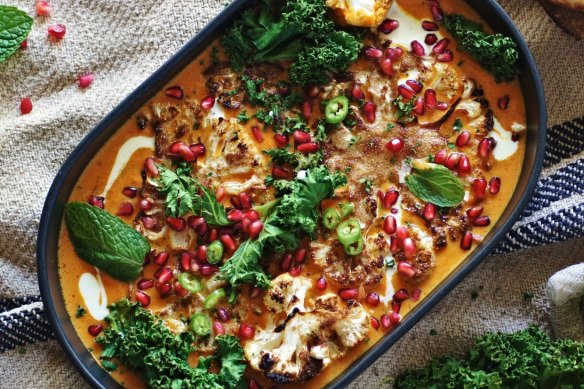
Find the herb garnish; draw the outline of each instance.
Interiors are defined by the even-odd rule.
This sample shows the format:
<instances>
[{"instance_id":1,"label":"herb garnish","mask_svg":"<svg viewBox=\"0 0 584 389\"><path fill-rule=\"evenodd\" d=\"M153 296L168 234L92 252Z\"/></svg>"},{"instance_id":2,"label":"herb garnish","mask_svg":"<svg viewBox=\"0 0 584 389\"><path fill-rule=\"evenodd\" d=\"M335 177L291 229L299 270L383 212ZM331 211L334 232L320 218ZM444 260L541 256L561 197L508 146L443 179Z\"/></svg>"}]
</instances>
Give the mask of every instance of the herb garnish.
<instances>
[{"instance_id":1,"label":"herb garnish","mask_svg":"<svg viewBox=\"0 0 584 389\"><path fill-rule=\"evenodd\" d=\"M33 20L29 15L13 6L0 5L0 62L4 61L12 55L19 49L21 44L27 37L32 28Z\"/></svg>"},{"instance_id":2,"label":"herb garnish","mask_svg":"<svg viewBox=\"0 0 584 389\"><path fill-rule=\"evenodd\" d=\"M284 148L279 148L264 150L263 152L272 158L272 162L277 165L288 164L297 172L303 170L314 168L320 165L322 161L322 152L320 151L309 154L303 154L299 152L291 152L288 146Z\"/></svg>"},{"instance_id":3,"label":"herb garnish","mask_svg":"<svg viewBox=\"0 0 584 389\"><path fill-rule=\"evenodd\" d=\"M411 115L414 108L415 96L409 102L404 102L402 96L398 96L398 97L392 100L392 104L396 107L395 116L396 120L400 123L409 123L415 120L415 116Z\"/></svg>"},{"instance_id":4,"label":"herb garnish","mask_svg":"<svg viewBox=\"0 0 584 389\"><path fill-rule=\"evenodd\" d=\"M424 201L432 203L439 207L450 207L458 205L464 200L465 190L462 180L455 175L447 168L441 165L430 163L420 160L414 160L412 163L412 171L405 179L409 190L417 197Z\"/></svg>"},{"instance_id":5,"label":"herb garnish","mask_svg":"<svg viewBox=\"0 0 584 389\"><path fill-rule=\"evenodd\" d=\"M237 117L237 121L240 123L244 123L248 122L251 118L253 116L247 115L247 110L244 110L238 114Z\"/></svg>"},{"instance_id":6,"label":"herb garnish","mask_svg":"<svg viewBox=\"0 0 584 389\"><path fill-rule=\"evenodd\" d=\"M80 318L82 317L86 314L86 310L82 307L79 305L78 304L76 311L76 318Z\"/></svg>"},{"instance_id":7,"label":"herb garnish","mask_svg":"<svg viewBox=\"0 0 584 389\"><path fill-rule=\"evenodd\" d=\"M460 118L456 118L456 119L453 124L453 131L456 133L460 132L462 130L463 126L463 124Z\"/></svg>"}]
</instances>

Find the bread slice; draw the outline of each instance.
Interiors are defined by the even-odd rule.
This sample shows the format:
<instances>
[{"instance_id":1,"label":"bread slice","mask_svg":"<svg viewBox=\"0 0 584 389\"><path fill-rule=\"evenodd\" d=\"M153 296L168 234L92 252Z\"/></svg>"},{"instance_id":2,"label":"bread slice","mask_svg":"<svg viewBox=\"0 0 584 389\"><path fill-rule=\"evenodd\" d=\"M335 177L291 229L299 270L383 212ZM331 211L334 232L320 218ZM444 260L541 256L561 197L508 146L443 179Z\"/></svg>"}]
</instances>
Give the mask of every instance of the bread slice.
<instances>
[{"instance_id":1,"label":"bread slice","mask_svg":"<svg viewBox=\"0 0 584 389\"><path fill-rule=\"evenodd\" d=\"M540 3L553 20L565 31L580 40L584 40L584 0L539 0Z\"/></svg>"}]
</instances>

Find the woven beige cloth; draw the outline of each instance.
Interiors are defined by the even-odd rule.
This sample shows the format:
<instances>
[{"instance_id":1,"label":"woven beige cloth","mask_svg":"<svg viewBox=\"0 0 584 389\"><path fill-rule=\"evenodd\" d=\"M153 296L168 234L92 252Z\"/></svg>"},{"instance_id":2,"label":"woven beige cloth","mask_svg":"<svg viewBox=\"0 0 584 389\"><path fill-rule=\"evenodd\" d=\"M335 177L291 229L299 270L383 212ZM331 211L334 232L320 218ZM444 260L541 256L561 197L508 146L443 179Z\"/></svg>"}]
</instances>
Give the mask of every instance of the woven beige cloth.
<instances>
[{"instance_id":1,"label":"woven beige cloth","mask_svg":"<svg viewBox=\"0 0 584 389\"><path fill-rule=\"evenodd\" d=\"M104 0L53 0L53 17L36 18L28 47L0 66L0 299L39 294L36 278L35 239L44 198L59 167L78 142L99 120L224 7L225 1L200 0L138 1ZM547 280L555 272L573 264L584 262L584 239L501 256L490 257L392 348L361 376L353 387L379 387L386 376L391 376L405 368L419 366L432 356L447 353L459 353L469 347L474 337L488 331L515 331L535 321L550 330L548 299L545 290ZM577 43L553 24L535 0L501 0L502 4L519 27L537 59L546 89L550 126L584 115L581 71L584 67L584 43ZM48 341L0 354L0 388L84 388L86 384L67 359L55 341ZM68 31L63 42L51 43L46 36L47 25L64 22ZM79 90L76 83L78 75L88 70L96 73L95 83L86 90ZM26 96L32 97L34 108L30 115L21 116L18 108L20 99ZM14 5L33 14L34 0L3 0L4 4Z\"/></svg>"}]
</instances>

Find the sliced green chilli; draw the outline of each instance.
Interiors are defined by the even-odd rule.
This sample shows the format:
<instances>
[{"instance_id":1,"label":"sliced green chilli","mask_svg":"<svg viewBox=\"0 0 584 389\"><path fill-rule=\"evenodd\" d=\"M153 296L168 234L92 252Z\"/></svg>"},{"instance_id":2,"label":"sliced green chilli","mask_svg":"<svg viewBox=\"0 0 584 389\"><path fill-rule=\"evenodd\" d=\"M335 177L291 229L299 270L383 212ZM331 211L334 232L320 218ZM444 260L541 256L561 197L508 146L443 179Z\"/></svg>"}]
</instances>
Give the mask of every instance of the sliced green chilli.
<instances>
[{"instance_id":1,"label":"sliced green chilli","mask_svg":"<svg viewBox=\"0 0 584 389\"><path fill-rule=\"evenodd\" d=\"M344 221L339 224L336 230L338 239L345 247L350 245L356 242L361 239L361 228L359 219L352 218Z\"/></svg>"},{"instance_id":2,"label":"sliced green chilli","mask_svg":"<svg viewBox=\"0 0 584 389\"><path fill-rule=\"evenodd\" d=\"M327 208L324 213L323 218L323 224L327 229L331 230L335 228L338 224L341 218L339 214L335 209L331 208Z\"/></svg>"},{"instance_id":3,"label":"sliced green chilli","mask_svg":"<svg viewBox=\"0 0 584 389\"><path fill-rule=\"evenodd\" d=\"M327 122L333 124L337 124L345 119L349 111L349 101L347 97L343 96L337 96L331 100L326 104L325 111L325 117Z\"/></svg>"},{"instance_id":4,"label":"sliced green chilli","mask_svg":"<svg viewBox=\"0 0 584 389\"><path fill-rule=\"evenodd\" d=\"M196 293L201 291L202 287L202 285L199 279L194 275L190 273L185 272L180 274L179 279L178 279L181 286L187 290L192 293Z\"/></svg>"},{"instance_id":5,"label":"sliced green chilli","mask_svg":"<svg viewBox=\"0 0 584 389\"><path fill-rule=\"evenodd\" d=\"M212 292L205 298L204 303L204 308L207 309L214 309L218 304L220 300L225 298L226 296L226 291L222 288L221 288Z\"/></svg>"},{"instance_id":6,"label":"sliced green chilli","mask_svg":"<svg viewBox=\"0 0 584 389\"><path fill-rule=\"evenodd\" d=\"M346 245L345 244L344 249L347 254L352 256L360 254L363 250L363 239L359 238L357 241L352 243L353 244Z\"/></svg>"},{"instance_id":7,"label":"sliced green chilli","mask_svg":"<svg viewBox=\"0 0 584 389\"><path fill-rule=\"evenodd\" d=\"M215 264L219 263L222 259L223 257L224 249L223 245L219 240L215 240L208 246L206 254L207 261L211 264Z\"/></svg>"},{"instance_id":8,"label":"sliced green chilli","mask_svg":"<svg viewBox=\"0 0 584 389\"><path fill-rule=\"evenodd\" d=\"M189 327L192 332L199 336L205 336L210 335L211 331L211 322L209 318L205 315L201 313L194 313L190 318L189 323Z\"/></svg>"},{"instance_id":9,"label":"sliced green chilli","mask_svg":"<svg viewBox=\"0 0 584 389\"><path fill-rule=\"evenodd\" d=\"M339 203L340 211L341 211L340 214L341 219L345 218L347 216L353 212L354 208L354 204L353 203L349 203L341 202L343 203Z\"/></svg>"}]
</instances>

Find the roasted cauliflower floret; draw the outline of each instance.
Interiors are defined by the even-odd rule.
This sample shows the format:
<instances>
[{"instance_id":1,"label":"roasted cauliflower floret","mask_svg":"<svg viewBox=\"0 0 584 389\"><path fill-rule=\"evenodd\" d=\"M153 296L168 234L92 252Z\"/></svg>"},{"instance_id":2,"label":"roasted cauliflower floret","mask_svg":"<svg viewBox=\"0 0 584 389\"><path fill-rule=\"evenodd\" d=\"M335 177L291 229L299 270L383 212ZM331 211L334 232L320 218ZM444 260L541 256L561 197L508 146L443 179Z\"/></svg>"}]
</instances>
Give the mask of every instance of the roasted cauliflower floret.
<instances>
[{"instance_id":1,"label":"roasted cauliflower floret","mask_svg":"<svg viewBox=\"0 0 584 389\"><path fill-rule=\"evenodd\" d=\"M314 308L310 309L305 306L306 311L302 312L294 307L285 324L257 331L255 337L244 346L245 355L254 369L262 371L266 377L279 384L305 381L315 376L333 361L346 353L349 348L354 346L363 340L368 332L369 324L368 315L360 304L354 302L344 303L336 294L329 293L315 299ZM289 290L294 285L284 278L276 281L275 289L279 288L278 293ZM286 285L276 285L282 282ZM269 289L268 296L273 289Z\"/></svg>"},{"instance_id":2,"label":"roasted cauliflower floret","mask_svg":"<svg viewBox=\"0 0 584 389\"><path fill-rule=\"evenodd\" d=\"M288 313L293 311L295 307L304 310L306 292L312 287L312 283L310 279L303 277L293 277L288 273L283 273L271 282L271 285L264 297L264 303L269 310L274 313L284 312Z\"/></svg>"},{"instance_id":3,"label":"roasted cauliflower floret","mask_svg":"<svg viewBox=\"0 0 584 389\"><path fill-rule=\"evenodd\" d=\"M326 5L333 10L335 15L339 20L339 21L350 25L362 27L376 27L384 20L388 11L392 4L392 0L326 0Z\"/></svg>"}]
</instances>

